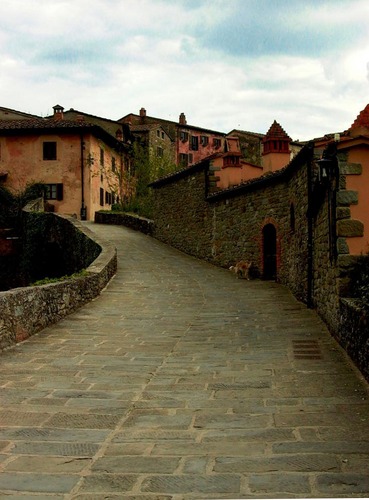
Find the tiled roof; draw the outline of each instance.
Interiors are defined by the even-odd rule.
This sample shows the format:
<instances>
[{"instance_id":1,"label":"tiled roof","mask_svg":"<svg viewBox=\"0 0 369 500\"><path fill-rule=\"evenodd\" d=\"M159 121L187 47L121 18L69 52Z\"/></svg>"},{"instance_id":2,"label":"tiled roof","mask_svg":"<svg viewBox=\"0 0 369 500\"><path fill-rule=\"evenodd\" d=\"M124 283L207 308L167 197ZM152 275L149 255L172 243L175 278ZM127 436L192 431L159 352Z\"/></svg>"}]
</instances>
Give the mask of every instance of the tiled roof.
<instances>
[{"instance_id":1,"label":"tiled roof","mask_svg":"<svg viewBox=\"0 0 369 500\"><path fill-rule=\"evenodd\" d=\"M369 103L360 113L357 117L356 119L351 126L350 129L359 128L363 127L369 129Z\"/></svg>"},{"instance_id":2,"label":"tiled roof","mask_svg":"<svg viewBox=\"0 0 369 500\"><path fill-rule=\"evenodd\" d=\"M19 117L29 118L40 118L39 116L28 113L23 112L16 110L0 106L0 114L7 115L18 115ZM8 119L8 118L4 118L4 119ZM11 118L9 118L9 119L13 119Z\"/></svg>"},{"instance_id":3,"label":"tiled roof","mask_svg":"<svg viewBox=\"0 0 369 500\"><path fill-rule=\"evenodd\" d=\"M281 126L275 119L273 123L267 133L265 137L265 139L286 139L291 140L291 139Z\"/></svg>"},{"instance_id":4,"label":"tiled roof","mask_svg":"<svg viewBox=\"0 0 369 500\"><path fill-rule=\"evenodd\" d=\"M8 120L0 120L0 130L21 130L44 129L77 128L82 128L94 126L94 124L83 121L61 120L36 118L32 119Z\"/></svg>"},{"instance_id":5,"label":"tiled roof","mask_svg":"<svg viewBox=\"0 0 369 500\"><path fill-rule=\"evenodd\" d=\"M130 127L131 131L136 132L143 132L145 131L157 129L159 126L161 129L161 124L157 123L159 124L151 123L153 124L146 124L130 125Z\"/></svg>"},{"instance_id":6,"label":"tiled roof","mask_svg":"<svg viewBox=\"0 0 369 500\"><path fill-rule=\"evenodd\" d=\"M95 123L88 122L84 120L75 120L44 118L36 118L34 119L4 120L0 120L0 134L15 136L19 134L23 134L27 135L32 134L45 134L59 131L60 134L62 131L71 133L73 130L75 134L81 134L86 132L91 133L97 137L101 138L106 143L113 147L122 146L126 147L127 145L118 140L113 134L106 130L101 126Z\"/></svg>"},{"instance_id":7,"label":"tiled roof","mask_svg":"<svg viewBox=\"0 0 369 500\"><path fill-rule=\"evenodd\" d=\"M243 135L252 136L261 139L265 137L265 134L248 131L236 129L232 129L227 135L228 136L235 134L235 135L239 134Z\"/></svg>"}]
</instances>

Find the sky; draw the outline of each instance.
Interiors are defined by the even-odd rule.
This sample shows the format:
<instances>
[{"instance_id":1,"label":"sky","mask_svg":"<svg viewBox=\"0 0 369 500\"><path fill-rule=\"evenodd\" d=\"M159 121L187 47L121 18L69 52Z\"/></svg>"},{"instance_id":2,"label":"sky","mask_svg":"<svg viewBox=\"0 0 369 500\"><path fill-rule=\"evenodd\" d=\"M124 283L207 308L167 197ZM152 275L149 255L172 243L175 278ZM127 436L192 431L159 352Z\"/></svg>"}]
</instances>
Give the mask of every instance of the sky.
<instances>
[{"instance_id":1,"label":"sky","mask_svg":"<svg viewBox=\"0 0 369 500\"><path fill-rule=\"evenodd\" d=\"M369 103L369 0L0 0L0 106L42 116L52 115L54 104L115 120L144 107L148 115L178 122L180 113L185 113L188 124L225 133L235 129L266 133L275 119L293 140L306 140L348 129L362 109Z\"/></svg>"}]
</instances>

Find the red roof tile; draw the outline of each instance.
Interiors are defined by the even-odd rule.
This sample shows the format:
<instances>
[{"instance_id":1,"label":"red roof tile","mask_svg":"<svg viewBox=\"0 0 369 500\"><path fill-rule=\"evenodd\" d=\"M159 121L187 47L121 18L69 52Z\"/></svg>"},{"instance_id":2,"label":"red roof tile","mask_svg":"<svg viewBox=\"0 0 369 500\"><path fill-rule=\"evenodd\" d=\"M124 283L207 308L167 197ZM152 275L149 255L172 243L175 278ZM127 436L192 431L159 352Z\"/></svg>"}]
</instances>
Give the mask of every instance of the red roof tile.
<instances>
[{"instance_id":1,"label":"red roof tile","mask_svg":"<svg viewBox=\"0 0 369 500\"><path fill-rule=\"evenodd\" d=\"M351 126L350 129L361 128L365 128L369 129L369 103L360 113L357 117L356 119Z\"/></svg>"},{"instance_id":2,"label":"red roof tile","mask_svg":"<svg viewBox=\"0 0 369 500\"><path fill-rule=\"evenodd\" d=\"M0 120L0 130L20 130L29 129L27 130L36 129L45 129L76 128L84 128L94 125L86 122L75 121L69 120L64 120L42 119L35 118L33 119L7 120Z\"/></svg>"},{"instance_id":3,"label":"red roof tile","mask_svg":"<svg viewBox=\"0 0 369 500\"><path fill-rule=\"evenodd\" d=\"M273 123L267 133L265 137L266 140L273 139L286 139L291 140L291 139L281 126L275 119Z\"/></svg>"}]
</instances>

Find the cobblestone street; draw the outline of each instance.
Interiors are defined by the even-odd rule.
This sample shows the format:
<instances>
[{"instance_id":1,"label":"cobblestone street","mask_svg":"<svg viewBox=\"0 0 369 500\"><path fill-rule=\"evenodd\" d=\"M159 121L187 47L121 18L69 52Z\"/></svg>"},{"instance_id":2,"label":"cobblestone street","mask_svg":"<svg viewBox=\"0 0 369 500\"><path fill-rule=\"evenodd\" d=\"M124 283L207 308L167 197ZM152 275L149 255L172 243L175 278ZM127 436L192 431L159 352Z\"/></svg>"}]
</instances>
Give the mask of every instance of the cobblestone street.
<instances>
[{"instance_id":1,"label":"cobblestone street","mask_svg":"<svg viewBox=\"0 0 369 500\"><path fill-rule=\"evenodd\" d=\"M0 498L35 499L95 500L122 498L133 500L348 497L369 497L369 412L368 385L313 311L295 300L287 289L272 282L239 280L229 271L192 258L140 233L125 228L86 223L91 230L114 243L118 250L118 273L98 298L75 313L19 345L0 354Z\"/></svg>"}]
</instances>

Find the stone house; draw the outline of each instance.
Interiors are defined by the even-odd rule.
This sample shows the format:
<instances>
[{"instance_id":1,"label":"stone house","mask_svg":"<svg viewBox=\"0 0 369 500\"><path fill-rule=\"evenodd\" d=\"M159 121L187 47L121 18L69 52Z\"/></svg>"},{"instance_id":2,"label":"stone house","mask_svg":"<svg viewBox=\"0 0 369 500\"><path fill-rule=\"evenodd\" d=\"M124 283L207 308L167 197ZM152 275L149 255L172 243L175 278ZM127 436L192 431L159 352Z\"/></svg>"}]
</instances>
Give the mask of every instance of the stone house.
<instances>
[{"instance_id":1,"label":"stone house","mask_svg":"<svg viewBox=\"0 0 369 500\"><path fill-rule=\"evenodd\" d=\"M40 118L39 116L30 114L15 110L3 107L0 107L0 120L16 120L25 119Z\"/></svg>"},{"instance_id":2,"label":"stone house","mask_svg":"<svg viewBox=\"0 0 369 500\"><path fill-rule=\"evenodd\" d=\"M87 220L93 219L96 211L102 209L108 209L124 195L124 174L129 168L129 138L126 128L119 124L102 119L103 123L96 120L86 120L86 116L69 114L68 119L64 114L64 109L58 105L54 107L54 116L47 118L31 117L11 118L0 120L0 164L1 180L5 186L15 191L24 189L27 184L34 182L43 182L47 187L46 198L51 209L56 212L74 215Z\"/></svg>"},{"instance_id":3,"label":"stone house","mask_svg":"<svg viewBox=\"0 0 369 500\"><path fill-rule=\"evenodd\" d=\"M194 165L152 183L154 202L153 216L154 222L153 235L160 240L196 257L226 268L240 260L252 261L256 275L264 279L275 280L287 286L298 299L315 308L342 345L369 378L369 353L367 317L357 312L350 298L353 291L350 274L362 255L367 255L369 250L369 223L368 198L369 176L369 104L359 115L348 130L340 134L332 134L309 142L293 158L280 168L275 164L260 176L236 184L224 182L225 171L230 179L230 170L240 171L241 167L236 165L225 167L224 158L209 157ZM267 145L264 141L264 157L275 153L273 144ZM286 146L282 144L281 153L289 157Z\"/></svg>"},{"instance_id":4,"label":"stone house","mask_svg":"<svg viewBox=\"0 0 369 500\"><path fill-rule=\"evenodd\" d=\"M148 160L156 167L152 173L155 175L157 170L162 175L169 170L174 170L173 166L175 165L175 152L173 142L171 138L160 124L139 124L137 125L130 125L129 127L137 145L143 148Z\"/></svg>"},{"instance_id":5,"label":"stone house","mask_svg":"<svg viewBox=\"0 0 369 500\"><path fill-rule=\"evenodd\" d=\"M211 155L223 151L224 147L226 134L219 132L194 126L187 124L186 116L181 112L178 122L148 116L145 109L141 108L138 115L132 113L125 116L118 120L121 123L126 123L131 125L133 133L135 131L134 127L141 126L155 125L162 128L171 140L171 149L176 167L184 168L194 164ZM155 144L149 146L155 149Z\"/></svg>"}]
</instances>

